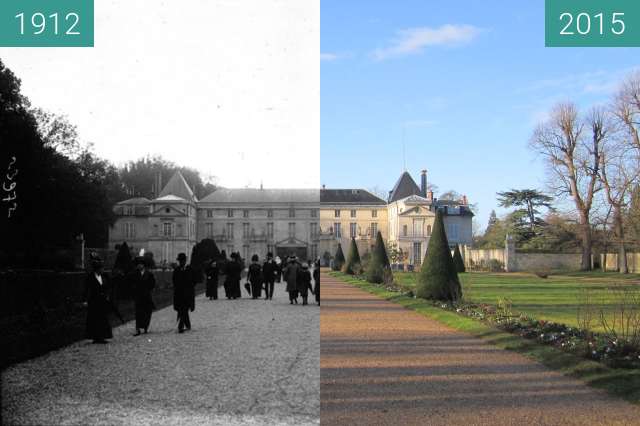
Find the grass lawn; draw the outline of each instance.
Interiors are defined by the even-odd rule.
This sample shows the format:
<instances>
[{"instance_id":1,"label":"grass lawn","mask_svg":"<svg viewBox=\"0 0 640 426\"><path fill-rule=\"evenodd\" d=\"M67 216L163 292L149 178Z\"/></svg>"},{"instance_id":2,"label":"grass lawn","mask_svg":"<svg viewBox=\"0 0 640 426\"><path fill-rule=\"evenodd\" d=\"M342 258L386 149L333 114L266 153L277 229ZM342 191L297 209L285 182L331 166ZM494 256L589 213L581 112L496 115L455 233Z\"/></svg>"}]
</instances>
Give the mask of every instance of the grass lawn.
<instances>
[{"instance_id":1,"label":"grass lawn","mask_svg":"<svg viewBox=\"0 0 640 426\"><path fill-rule=\"evenodd\" d=\"M630 274L626 275L615 273L591 272L581 272L552 275L545 279L540 278L533 274L525 273L472 273L459 274L463 288L463 293L466 300L478 303L495 304L500 297L512 300L512 309L517 312L525 313L537 319L542 319L577 326L577 310L583 289L590 289L593 300L611 311L615 294L608 289L617 288L631 288L640 290L640 274ZM418 273L401 273L397 272L393 274L397 283L414 288ZM594 324L594 332L602 329L599 325Z\"/></svg>"},{"instance_id":2,"label":"grass lawn","mask_svg":"<svg viewBox=\"0 0 640 426\"><path fill-rule=\"evenodd\" d=\"M603 364L568 353L547 345L496 329L485 323L433 306L430 302L406 296L396 292L387 291L384 287L372 284L338 272L330 272L329 274L344 281L385 299L401 305L458 330L465 331L501 348L517 352L536 360L549 367L570 376L581 379L589 385L603 390L636 404L640 404L640 371L633 369L614 369ZM486 291L498 294L502 291L518 292L518 286L538 288L537 293L542 294L547 290L543 289L557 279L559 287L567 287L565 293L575 293L577 284L570 278L579 278L593 279L597 275L587 274L568 274L549 278L550 281L526 274L503 274L469 273L462 275L464 280L483 282L483 279L489 282ZM604 288L603 279L608 282L610 276L625 282L629 285L638 280L638 276L632 277L607 274L599 278L600 285ZM396 275L396 279L408 283L413 283L415 275L405 273ZM544 281L545 286L540 287L539 281ZM521 282L512 279L520 276ZM498 289L506 286L506 290ZM573 287L569 285L573 281ZM495 283L492 287L491 282Z\"/></svg>"}]
</instances>

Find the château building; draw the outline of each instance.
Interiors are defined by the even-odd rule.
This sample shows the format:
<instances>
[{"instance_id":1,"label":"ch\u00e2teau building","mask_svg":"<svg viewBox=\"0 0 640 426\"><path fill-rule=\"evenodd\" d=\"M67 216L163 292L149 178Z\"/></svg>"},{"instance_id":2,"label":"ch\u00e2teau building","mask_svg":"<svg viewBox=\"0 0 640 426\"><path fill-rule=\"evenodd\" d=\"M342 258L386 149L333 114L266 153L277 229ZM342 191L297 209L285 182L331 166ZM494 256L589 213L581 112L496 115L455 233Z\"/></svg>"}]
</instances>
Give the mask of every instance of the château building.
<instances>
[{"instance_id":1,"label":"ch\u00e2teau building","mask_svg":"<svg viewBox=\"0 0 640 426\"><path fill-rule=\"evenodd\" d=\"M403 263L418 265L422 262L430 238L436 211L442 210L449 243L470 245L472 241L472 214L466 196L459 200L437 200L427 188L427 173L423 170L419 187L407 171L402 174L385 200L364 189L261 189L247 188L234 189L220 188L199 201L180 172L176 172L155 199L133 198L118 203L114 208L117 218L109 233L109 248L125 241L135 252L141 248L153 253L157 261L173 262L181 251L189 256L194 245L205 238L212 238L220 249L230 253L236 251L245 259L257 253L262 259L268 251L282 257L294 253L301 259L314 259L327 253L333 256L339 242L346 252L352 237L357 242L361 255L372 250L378 230L389 247L393 247L404 255Z\"/></svg>"}]
</instances>

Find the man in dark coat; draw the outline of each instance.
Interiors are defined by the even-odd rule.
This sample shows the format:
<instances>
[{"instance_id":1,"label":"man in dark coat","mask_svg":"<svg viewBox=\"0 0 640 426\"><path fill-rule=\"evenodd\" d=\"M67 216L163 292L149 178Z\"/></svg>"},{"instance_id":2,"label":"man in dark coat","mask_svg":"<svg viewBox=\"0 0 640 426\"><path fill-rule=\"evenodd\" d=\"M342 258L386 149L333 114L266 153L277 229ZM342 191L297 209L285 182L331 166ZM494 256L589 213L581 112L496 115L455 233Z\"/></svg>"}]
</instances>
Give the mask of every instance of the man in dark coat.
<instances>
[{"instance_id":1,"label":"man in dark coat","mask_svg":"<svg viewBox=\"0 0 640 426\"><path fill-rule=\"evenodd\" d=\"M311 274L309 270L308 264L305 262L298 271L298 275L296 280L296 284L298 292L301 296L303 301L302 305L308 305L308 294L309 290L312 290L311 281Z\"/></svg>"},{"instance_id":2,"label":"man in dark coat","mask_svg":"<svg viewBox=\"0 0 640 426\"><path fill-rule=\"evenodd\" d=\"M269 299L270 300L272 299L274 290L274 284L278 273L277 266L273 259L273 255L270 251L267 255L267 259L264 263L262 268L264 284L265 284L265 300Z\"/></svg>"},{"instance_id":3,"label":"man in dark coat","mask_svg":"<svg viewBox=\"0 0 640 426\"><path fill-rule=\"evenodd\" d=\"M111 326L109 322L108 315L111 308L111 303L109 298L111 290L106 276L103 272L103 263L101 258L94 253L91 253L91 263L93 271L88 274L85 281L86 285L87 320L86 333L86 337L93 340L93 343L107 343L106 339L113 338Z\"/></svg>"},{"instance_id":4,"label":"man in dark coat","mask_svg":"<svg viewBox=\"0 0 640 426\"><path fill-rule=\"evenodd\" d=\"M232 253L231 257L231 261L227 262L226 274L227 272L226 282L228 286L228 298L235 299L241 297L240 290L240 283L242 271L242 266L240 262L239 255L236 253Z\"/></svg>"},{"instance_id":5,"label":"man in dark coat","mask_svg":"<svg viewBox=\"0 0 640 426\"><path fill-rule=\"evenodd\" d=\"M216 259L213 259L209 261L207 266L205 270L206 278L206 297L209 297L210 300L218 300L218 282L219 270Z\"/></svg>"},{"instance_id":6,"label":"man in dark coat","mask_svg":"<svg viewBox=\"0 0 640 426\"><path fill-rule=\"evenodd\" d=\"M283 278L287 284L286 291L289 292L290 304L297 304L298 302L297 298L298 296L297 279L299 270L299 264L295 256L290 256L289 259L288 264L283 271Z\"/></svg>"},{"instance_id":7,"label":"man in dark coat","mask_svg":"<svg viewBox=\"0 0 640 426\"><path fill-rule=\"evenodd\" d=\"M145 335L148 331L152 313L155 308L151 295L152 290L155 288L156 283L154 275L147 268L149 263L144 257L138 257L135 259L136 269L130 276L133 291L135 308L136 328L136 332L133 336L137 336L141 334L140 330L143 328Z\"/></svg>"},{"instance_id":8,"label":"man in dark coat","mask_svg":"<svg viewBox=\"0 0 640 426\"><path fill-rule=\"evenodd\" d=\"M173 307L177 311L178 319L178 329L179 333L184 332L184 329L191 330L191 325L189 315L189 309L192 313L195 308L195 288L196 278L194 273L190 266L186 266L186 253L180 253L177 258L179 265L174 269L173 276L174 298Z\"/></svg>"},{"instance_id":9,"label":"man in dark coat","mask_svg":"<svg viewBox=\"0 0 640 426\"><path fill-rule=\"evenodd\" d=\"M261 296L261 292L263 280L262 275L262 269L259 263L259 258L257 254L252 255L252 262L249 267L248 270L247 280L250 282L252 299L257 299Z\"/></svg>"}]
</instances>

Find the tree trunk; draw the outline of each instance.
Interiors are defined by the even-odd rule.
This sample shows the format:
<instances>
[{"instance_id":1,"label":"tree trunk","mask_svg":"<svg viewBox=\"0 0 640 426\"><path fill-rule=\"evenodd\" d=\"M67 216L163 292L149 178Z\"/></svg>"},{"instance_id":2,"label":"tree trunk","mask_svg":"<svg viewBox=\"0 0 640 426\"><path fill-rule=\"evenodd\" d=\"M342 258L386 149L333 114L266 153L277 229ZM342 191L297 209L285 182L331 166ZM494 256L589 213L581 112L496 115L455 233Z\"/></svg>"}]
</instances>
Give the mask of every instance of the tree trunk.
<instances>
[{"instance_id":1,"label":"tree trunk","mask_svg":"<svg viewBox=\"0 0 640 426\"><path fill-rule=\"evenodd\" d=\"M624 245L624 231L623 222L621 208L617 205L614 209L614 229L615 235L618 241L618 249L617 268L619 273L625 274L629 273L626 253L626 249Z\"/></svg>"},{"instance_id":2,"label":"tree trunk","mask_svg":"<svg viewBox=\"0 0 640 426\"><path fill-rule=\"evenodd\" d=\"M590 271L592 268L591 260L592 248L592 232L591 228L590 223L587 216L582 211L580 214L580 224L581 244L582 248L581 265L581 271Z\"/></svg>"}]
</instances>

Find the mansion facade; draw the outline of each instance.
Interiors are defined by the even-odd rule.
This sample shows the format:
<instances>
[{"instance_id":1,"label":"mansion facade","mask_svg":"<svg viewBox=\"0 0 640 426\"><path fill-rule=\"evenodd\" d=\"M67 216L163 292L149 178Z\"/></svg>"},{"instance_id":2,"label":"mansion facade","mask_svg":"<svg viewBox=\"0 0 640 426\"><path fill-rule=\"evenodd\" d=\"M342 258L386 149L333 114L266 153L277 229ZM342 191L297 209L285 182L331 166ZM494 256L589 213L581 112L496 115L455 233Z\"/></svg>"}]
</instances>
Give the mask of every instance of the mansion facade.
<instances>
[{"instance_id":1,"label":"mansion facade","mask_svg":"<svg viewBox=\"0 0 640 426\"><path fill-rule=\"evenodd\" d=\"M142 248L153 253L157 262L174 262L178 253L183 252L189 256L195 244L205 238L212 238L219 248L227 253L238 252L246 260L256 253L262 259L269 251L282 258L295 253L299 258L312 260L327 253L334 255L339 242L346 254L352 237L356 240L361 255L372 249L378 230L387 244L392 244L405 255L403 262L416 265L421 263L430 237L436 209L440 209L444 212L445 225L450 244L470 244L472 239L472 214L465 197L456 201L438 201L426 188L426 171L423 171L420 188L407 172L403 173L386 201L364 189L234 189L220 188L199 201L180 172L176 172L155 199L133 198L117 203L114 208L117 218L109 233L109 248L126 241L134 253Z\"/></svg>"}]
</instances>

